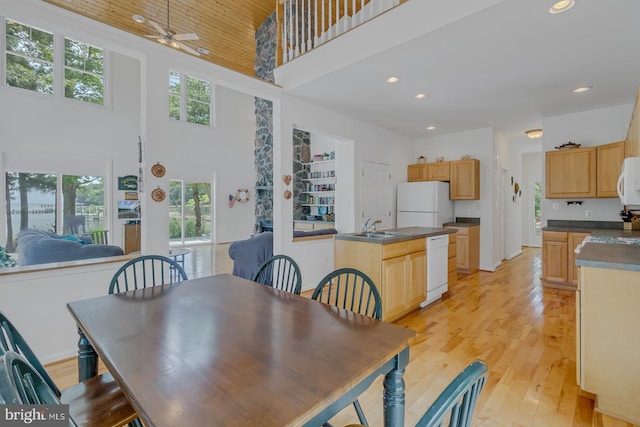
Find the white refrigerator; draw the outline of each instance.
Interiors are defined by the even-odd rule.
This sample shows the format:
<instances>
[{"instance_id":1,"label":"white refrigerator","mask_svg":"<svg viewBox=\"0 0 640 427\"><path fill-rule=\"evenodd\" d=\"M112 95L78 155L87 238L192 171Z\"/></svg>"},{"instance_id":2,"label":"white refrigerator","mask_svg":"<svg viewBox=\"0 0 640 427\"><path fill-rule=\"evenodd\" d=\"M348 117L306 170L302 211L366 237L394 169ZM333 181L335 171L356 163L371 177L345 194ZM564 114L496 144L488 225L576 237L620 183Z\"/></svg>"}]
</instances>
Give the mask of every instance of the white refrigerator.
<instances>
[{"instance_id":1,"label":"white refrigerator","mask_svg":"<svg viewBox=\"0 0 640 427\"><path fill-rule=\"evenodd\" d=\"M443 223L453 222L453 202L449 198L449 183L437 181L429 181L425 182L413 182L399 183L397 191L397 227L409 227L413 226L442 228Z\"/></svg>"}]
</instances>

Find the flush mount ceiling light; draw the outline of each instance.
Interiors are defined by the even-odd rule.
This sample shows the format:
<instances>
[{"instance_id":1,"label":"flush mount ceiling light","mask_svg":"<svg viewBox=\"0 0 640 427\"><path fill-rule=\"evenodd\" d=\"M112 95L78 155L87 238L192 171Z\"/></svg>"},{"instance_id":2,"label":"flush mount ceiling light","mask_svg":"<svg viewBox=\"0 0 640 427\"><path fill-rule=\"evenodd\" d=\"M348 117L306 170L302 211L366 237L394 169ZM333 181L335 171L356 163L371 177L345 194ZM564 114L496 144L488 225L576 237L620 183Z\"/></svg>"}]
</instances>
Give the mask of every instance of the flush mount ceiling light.
<instances>
[{"instance_id":1,"label":"flush mount ceiling light","mask_svg":"<svg viewBox=\"0 0 640 427\"><path fill-rule=\"evenodd\" d=\"M392 76L393 77L389 77L386 81L389 83L395 83L399 81L400 79L398 77Z\"/></svg>"},{"instance_id":2,"label":"flush mount ceiling light","mask_svg":"<svg viewBox=\"0 0 640 427\"><path fill-rule=\"evenodd\" d=\"M542 129L533 129L525 131L525 134L531 139L537 139L542 137L543 133Z\"/></svg>"},{"instance_id":3,"label":"flush mount ceiling light","mask_svg":"<svg viewBox=\"0 0 640 427\"><path fill-rule=\"evenodd\" d=\"M430 130L435 130L435 126L429 126L425 129Z\"/></svg>"},{"instance_id":4,"label":"flush mount ceiling light","mask_svg":"<svg viewBox=\"0 0 640 427\"><path fill-rule=\"evenodd\" d=\"M582 86L584 87L579 87L573 90L574 93L582 93L590 91L592 88L592 86Z\"/></svg>"},{"instance_id":5,"label":"flush mount ceiling light","mask_svg":"<svg viewBox=\"0 0 640 427\"><path fill-rule=\"evenodd\" d=\"M143 23L146 21L145 17L139 14L134 14L133 16L132 14L132 18L135 22L139 23Z\"/></svg>"},{"instance_id":6,"label":"flush mount ceiling light","mask_svg":"<svg viewBox=\"0 0 640 427\"><path fill-rule=\"evenodd\" d=\"M419 93L414 97L417 99L422 99L426 97L427 95L423 93Z\"/></svg>"},{"instance_id":7,"label":"flush mount ceiling light","mask_svg":"<svg viewBox=\"0 0 640 427\"><path fill-rule=\"evenodd\" d=\"M550 7L549 12L549 13L553 14L557 14L565 12L572 8L575 4L575 0L560 0L555 3Z\"/></svg>"}]
</instances>

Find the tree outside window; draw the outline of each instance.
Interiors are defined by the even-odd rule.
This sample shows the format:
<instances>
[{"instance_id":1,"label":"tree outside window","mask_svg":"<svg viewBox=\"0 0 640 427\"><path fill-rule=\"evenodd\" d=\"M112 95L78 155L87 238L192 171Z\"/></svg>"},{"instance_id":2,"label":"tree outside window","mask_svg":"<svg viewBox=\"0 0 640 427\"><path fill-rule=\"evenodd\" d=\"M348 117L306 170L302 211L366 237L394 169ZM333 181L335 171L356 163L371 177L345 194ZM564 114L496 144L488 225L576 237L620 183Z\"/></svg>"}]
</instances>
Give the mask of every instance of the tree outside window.
<instances>
[{"instance_id":1,"label":"tree outside window","mask_svg":"<svg viewBox=\"0 0 640 427\"><path fill-rule=\"evenodd\" d=\"M65 38L65 97L84 101L96 104L103 105L104 101L104 81L103 76L104 58L104 54L102 49L80 42Z\"/></svg>"},{"instance_id":2,"label":"tree outside window","mask_svg":"<svg viewBox=\"0 0 640 427\"><path fill-rule=\"evenodd\" d=\"M6 24L6 85L49 94L53 94L53 74L54 66L53 62L54 50L53 34L7 19Z\"/></svg>"},{"instance_id":3,"label":"tree outside window","mask_svg":"<svg viewBox=\"0 0 640 427\"><path fill-rule=\"evenodd\" d=\"M211 126L211 118L212 90L210 82L203 80L184 74L171 71L169 74L169 117L176 120L206 126Z\"/></svg>"}]
</instances>

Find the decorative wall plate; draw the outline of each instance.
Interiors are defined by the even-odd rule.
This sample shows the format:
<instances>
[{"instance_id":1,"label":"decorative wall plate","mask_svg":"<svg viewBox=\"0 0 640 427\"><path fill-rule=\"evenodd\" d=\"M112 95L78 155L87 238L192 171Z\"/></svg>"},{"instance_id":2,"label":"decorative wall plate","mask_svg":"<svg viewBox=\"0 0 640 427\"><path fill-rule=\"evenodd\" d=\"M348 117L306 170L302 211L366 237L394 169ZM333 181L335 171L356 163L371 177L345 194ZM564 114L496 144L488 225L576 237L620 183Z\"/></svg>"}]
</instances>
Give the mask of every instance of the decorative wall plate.
<instances>
[{"instance_id":1,"label":"decorative wall plate","mask_svg":"<svg viewBox=\"0 0 640 427\"><path fill-rule=\"evenodd\" d=\"M153 175L157 177L161 177L165 175L166 171L165 167L161 164L159 162L157 163L151 167L151 171Z\"/></svg>"},{"instance_id":2,"label":"decorative wall plate","mask_svg":"<svg viewBox=\"0 0 640 427\"><path fill-rule=\"evenodd\" d=\"M159 187L154 190L151 193L152 200L159 202L163 201L165 199L166 195L165 191Z\"/></svg>"}]
</instances>

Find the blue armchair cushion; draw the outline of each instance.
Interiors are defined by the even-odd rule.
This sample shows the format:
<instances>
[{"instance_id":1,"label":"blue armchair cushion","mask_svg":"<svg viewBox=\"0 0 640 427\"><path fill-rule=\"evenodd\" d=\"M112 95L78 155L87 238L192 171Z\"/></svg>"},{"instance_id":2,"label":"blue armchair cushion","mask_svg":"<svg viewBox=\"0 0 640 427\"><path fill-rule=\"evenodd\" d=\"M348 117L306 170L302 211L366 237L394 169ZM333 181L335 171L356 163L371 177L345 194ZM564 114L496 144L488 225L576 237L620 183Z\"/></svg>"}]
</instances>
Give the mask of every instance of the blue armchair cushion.
<instances>
[{"instance_id":1,"label":"blue armchair cushion","mask_svg":"<svg viewBox=\"0 0 640 427\"><path fill-rule=\"evenodd\" d=\"M229 257L234 260L233 275L251 280L261 264L273 255L273 232L264 232L255 235L248 239L233 242L229 247Z\"/></svg>"}]
</instances>

